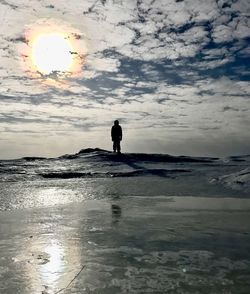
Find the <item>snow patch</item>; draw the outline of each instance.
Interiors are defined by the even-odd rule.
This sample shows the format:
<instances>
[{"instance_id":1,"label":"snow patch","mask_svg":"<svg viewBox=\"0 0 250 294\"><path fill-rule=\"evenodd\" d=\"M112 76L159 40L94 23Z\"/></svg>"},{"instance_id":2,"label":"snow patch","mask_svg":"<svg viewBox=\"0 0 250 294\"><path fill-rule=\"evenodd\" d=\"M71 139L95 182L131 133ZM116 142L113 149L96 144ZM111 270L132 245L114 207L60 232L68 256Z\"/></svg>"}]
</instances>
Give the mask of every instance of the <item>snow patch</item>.
<instances>
[{"instance_id":1,"label":"snow patch","mask_svg":"<svg viewBox=\"0 0 250 294\"><path fill-rule=\"evenodd\" d=\"M224 185L236 190L241 190L245 192L250 192L250 168L246 168L242 170L237 172L226 175L221 176L214 180Z\"/></svg>"}]
</instances>

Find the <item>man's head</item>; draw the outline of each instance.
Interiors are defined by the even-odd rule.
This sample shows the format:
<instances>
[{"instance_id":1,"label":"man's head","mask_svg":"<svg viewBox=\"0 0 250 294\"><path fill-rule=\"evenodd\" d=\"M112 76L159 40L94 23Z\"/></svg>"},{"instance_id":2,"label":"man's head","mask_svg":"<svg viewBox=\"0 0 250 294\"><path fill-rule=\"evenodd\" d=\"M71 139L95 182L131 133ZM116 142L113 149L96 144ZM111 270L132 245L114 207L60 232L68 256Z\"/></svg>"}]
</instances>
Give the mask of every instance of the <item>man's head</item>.
<instances>
[{"instance_id":1,"label":"man's head","mask_svg":"<svg viewBox=\"0 0 250 294\"><path fill-rule=\"evenodd\" d=\"M114 123L114 125L119 125L119 121L117 120L115 120Z\"/></svg>"}]
</instances>

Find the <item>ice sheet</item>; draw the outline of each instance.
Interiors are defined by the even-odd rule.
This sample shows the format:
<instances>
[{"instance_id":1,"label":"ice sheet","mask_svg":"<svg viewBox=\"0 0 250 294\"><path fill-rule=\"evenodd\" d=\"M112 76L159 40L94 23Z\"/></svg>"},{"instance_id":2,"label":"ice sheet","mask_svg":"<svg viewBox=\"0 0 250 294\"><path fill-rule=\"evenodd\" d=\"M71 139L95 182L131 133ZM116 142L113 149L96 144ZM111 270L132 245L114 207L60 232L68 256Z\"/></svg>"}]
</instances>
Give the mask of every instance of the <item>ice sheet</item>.
<instances>
[{"instance_id":1,"label":"ice sheet","mask_svg":"<svg viewBox=\"0 0 250 294\"><path fill-rule=\"evenodd\" d=\"M239 293L248 293L250 288L249 278L250 270L250 199L182 197L167 197L162 195L154 197L123 197L105 200L87 200L79 205L71 204L35 209L26 209L0 213L0 231L1 235L0 248L0 293L57 293L62 289L61 293L96 293L100 294L121 293Z\"/></svg>"}]
</instances>

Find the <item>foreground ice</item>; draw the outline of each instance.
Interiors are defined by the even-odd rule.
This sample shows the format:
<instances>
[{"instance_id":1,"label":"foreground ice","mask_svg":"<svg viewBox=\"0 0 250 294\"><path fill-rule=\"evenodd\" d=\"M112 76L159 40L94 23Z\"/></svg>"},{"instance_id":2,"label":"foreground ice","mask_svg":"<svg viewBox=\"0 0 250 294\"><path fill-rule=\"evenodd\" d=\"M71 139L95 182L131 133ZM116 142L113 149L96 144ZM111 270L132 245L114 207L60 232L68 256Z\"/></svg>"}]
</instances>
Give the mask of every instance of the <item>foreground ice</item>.
<instances>
[{"instance_id":1,"label":"foreground ice","mask_svg":"<svg viewBox=\"0 0 250 294\"><path fill-rule=\"evenodd\" d=\"M1 228L0 257L0 293L44 293L96 293L100 294L127 293L249 293L250 287L249 275L250 271L250 201L246 199L215 198L215 199L191 197L129 197L110 200L89 200L77 205L56 206L49 208L20 210L13 212L1 212L0 217Z\"/></svg>"},{"instance_id":2,"label":"foreground ice","mask_svg":"<svg viewBox=\"0 0 250 294\"><path fill-rule=\"evenodd\" d=\"M120 156L104 150L88 149L75 154L52 159L34 158L25 158L17 160L0 161L0 294L25 294L92 293L96 294L151 293L157 294L170 293L196 293L231 294L250 293L250 213L249 156L236 156L225 159L162 155L158 154L124 154Z\"/></svg>"}]
</instances>

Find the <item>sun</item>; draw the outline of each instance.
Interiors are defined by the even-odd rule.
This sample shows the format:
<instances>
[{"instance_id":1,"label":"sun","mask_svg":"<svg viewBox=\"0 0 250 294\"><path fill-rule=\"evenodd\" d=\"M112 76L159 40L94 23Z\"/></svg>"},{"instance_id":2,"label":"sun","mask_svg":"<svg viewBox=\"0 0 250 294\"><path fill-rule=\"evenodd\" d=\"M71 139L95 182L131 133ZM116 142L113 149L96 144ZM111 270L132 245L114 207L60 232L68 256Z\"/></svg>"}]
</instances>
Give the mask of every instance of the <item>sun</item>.
<instances>
[{"instance_id":1,"label":"sun","mask_svg":"<svg viewBox=\"0 0 250 294\"><path fill-rule=\"evenodd\" d=\"M37 36L34 40L32 46L32 62L39 72L46 75L55 72L59 72L64 73L70 71L73 64L73 59L74 49L70 41L66 39L64 35L57 33L48 33L46 34L42 34Z\"/></svg>"},{"instance_id":2,"label":"sun","mask_svg":"<svg viewBox=\"0 0 250 294\"><path fill-rule=\"evenodd\" d=\"M40 82L51 85L59 83L59 87L61 87L61 82L66 83L71 80L67 78L81 77L84 74L83 67L84 66L88 50L86 33L79 30L66 23L61 20L51 19L43 18L45 19L38 19L36 23L32 23L26 26L23 35L24 42L17 48L21 56L20 63L25 73Z\"/></svg>"}]
</instances>

